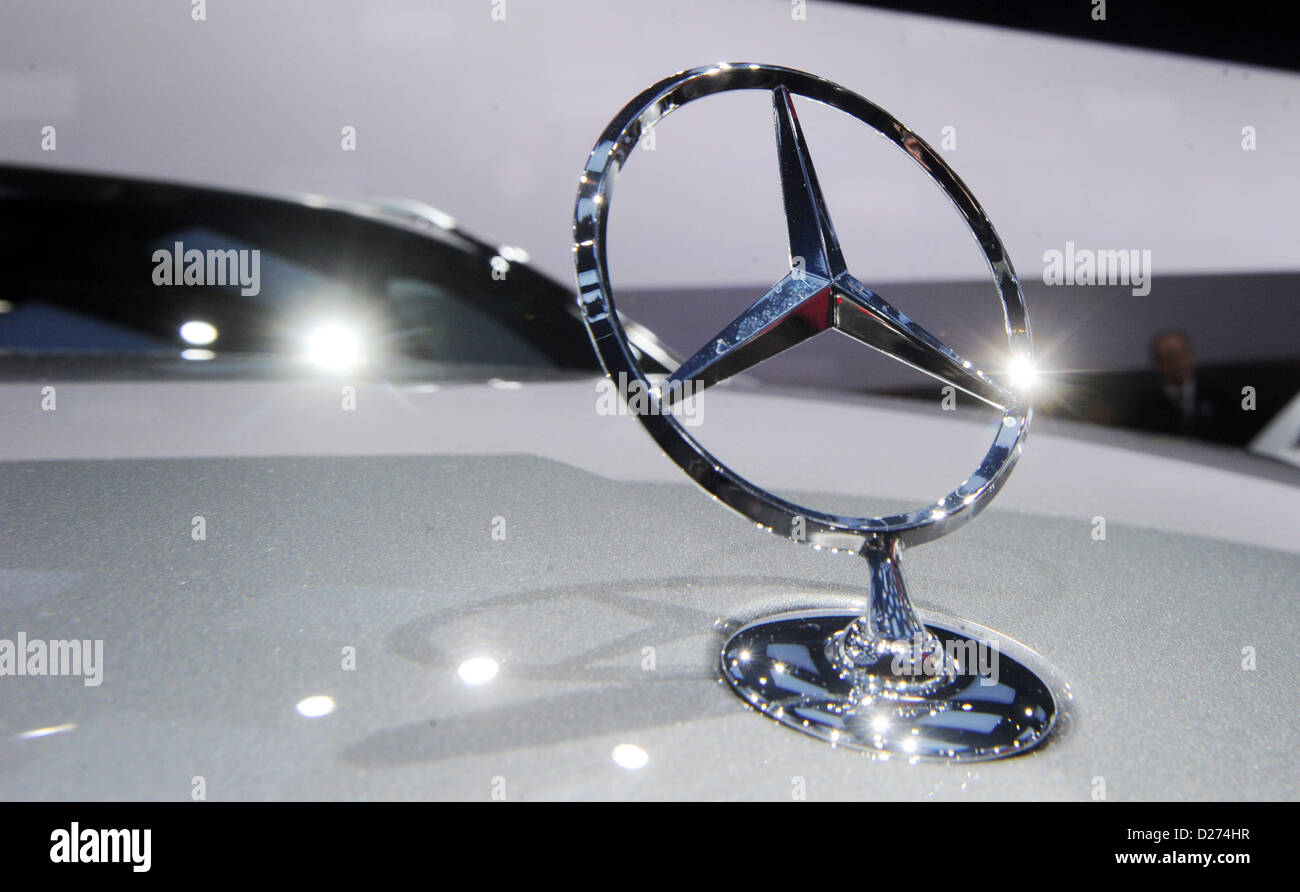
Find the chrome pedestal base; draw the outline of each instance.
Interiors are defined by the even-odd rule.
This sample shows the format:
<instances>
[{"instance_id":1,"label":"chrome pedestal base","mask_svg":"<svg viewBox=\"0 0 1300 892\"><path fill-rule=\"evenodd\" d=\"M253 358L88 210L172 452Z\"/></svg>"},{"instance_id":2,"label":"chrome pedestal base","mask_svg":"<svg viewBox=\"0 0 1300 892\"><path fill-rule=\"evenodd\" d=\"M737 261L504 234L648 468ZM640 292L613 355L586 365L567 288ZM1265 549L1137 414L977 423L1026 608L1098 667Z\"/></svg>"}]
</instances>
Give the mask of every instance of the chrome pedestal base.
<instances>
[{"instance_id":1,"label":"chrome pedestal base","mask_svg":"<svg viewBox=\"0 0 1300 892\"><path fill-rule=\"evenodd\" d=\"M881 671L865 673L844 662L843 635L862 614L837 610L812 610L768 617L741 627L727 640L720 655L723 675L741 697L765 714L790 727L842 747L869 752L881 758L938 761L972 761L997 759L1025 752L1042 743L1052 733L1059 711L1050 686L1002 645L929 624L916 641L927 653L936 641L943 652L916 665L900 653L892 662L899 685L880 686Z\"/></svg>"}]
</instances>

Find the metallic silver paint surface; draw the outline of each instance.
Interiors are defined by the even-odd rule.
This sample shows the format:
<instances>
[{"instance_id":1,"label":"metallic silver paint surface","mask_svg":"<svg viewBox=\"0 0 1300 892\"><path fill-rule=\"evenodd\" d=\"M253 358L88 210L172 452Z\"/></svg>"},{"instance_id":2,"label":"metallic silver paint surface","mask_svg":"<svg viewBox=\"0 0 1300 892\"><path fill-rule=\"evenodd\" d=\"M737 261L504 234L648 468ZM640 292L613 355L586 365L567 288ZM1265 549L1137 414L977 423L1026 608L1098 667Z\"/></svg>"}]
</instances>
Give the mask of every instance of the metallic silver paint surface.
<instances>
[{"instance_id":1,"label":"metallic silver paint surface","mask_svg":"<svg viewBox=\"0 0 1300 892\"><path fill-rule=\"evenodd\" d=\"M926 620L973 615L1046 655L1076 693L1067 732L1033 757L969 766L878 764L756 720L715 677L715 619L749 620L778 610L851 605L860 593L860 565L763 536L735 536L735 519L698 494L626 418L595 416L591 380L502 390L480 385L416 392L359 386L357 418L340 418L336 384L61 385L58 412L38 413L38 386L0 386L0 634L105 639L104 683L95 689L72 678L0 678L0 798L189 798L193 776L205 777L210 798L491 798L493 778L504 777L507 798L790 798L793 777L804 777L809 799L1090 798L1094 776L1106 777L1109 799L1279 798L1300 787L1291 741L1300 730L1295 666L1298 489L1281 483L1132 451L1145 440L1116 433L1114 446L1070 442L1044 427L997 504L940 548L909 552L909 572ZM921 443L934 422L913 409L803 401L763 410L797 410L800 422L911 424ZM897 475L844 484L905 506L924 482ZM499 676L477 687L459 681L456 667L474 655L499 659ZM638 771L618 767L610 753L623 742L642 747L650 760ZM333 714L308 720L294 707L313 694L335 698ZM765 469L811 499L824 498L797 469ZM1107 541L1092 541L1089 520L1099 510L1108 517ZM208 541L189 539L190 516L208 517ZM357 647L357 671L340 669L342 647ZM492 516L507 517L506 541L490 538ZM1241 670L1244 646L1257 649L1259 670ZM1136 731L1129 710L1142 702L1148 723ZM655 647L656 669L643 670L644 647ZM72 724L40 738L21 733Z\"/></svg>"},{"instance_id":2,"label":"metallic silver paint surface","mask_svg":"<svg viewBox=\"0 0 1300 892\"><path fill-rule=\"evenodd\" d=\"M637 426L593 412L597 378L547 383L524 382L518 389L459 384L397 386L357 382L358 413L340 412L337 381L58 383L59 411L39 414L40 385L0 384L0 461L74 459L164 458L311 455L488 455L520 453L546 457L608 478L681 484L681 471L666 462ZM1040 421L1034 449L999 497L1000 507L1075 520L1100 513L1113 521L1300 554L1300 538L1282 518L1300 516L1300 474L1281 464L1268 463L1238 452L1170 438L1048 420ZM940 447L962 429L982 437L983 418L938 411L935 403L829 394L816 401L793 389L775 393L732 393L726 397L742 410L789 419L764 431L761 449L754 449L749 430L723 424L709 435L731 459L733 452L773 489L848 495L913 501L933 489L932 476L916 467L943 460ZM885 467L861 463L851 475L829 474L823 465L773 460L772 456L795 454L814 429L833 442L898 428L914 434L909 455L915 463Z\"/></svg>"}]
</instances>

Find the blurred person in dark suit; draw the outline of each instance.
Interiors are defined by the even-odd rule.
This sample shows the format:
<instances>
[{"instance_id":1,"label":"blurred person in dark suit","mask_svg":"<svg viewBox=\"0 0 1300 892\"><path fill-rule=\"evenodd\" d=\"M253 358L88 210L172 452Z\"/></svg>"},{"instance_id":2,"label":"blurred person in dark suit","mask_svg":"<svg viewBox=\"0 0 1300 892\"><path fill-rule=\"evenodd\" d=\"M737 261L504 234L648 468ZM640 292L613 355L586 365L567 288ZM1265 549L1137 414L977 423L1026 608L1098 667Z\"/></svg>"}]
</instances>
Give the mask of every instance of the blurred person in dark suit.
<instances>
[{"instance_id":1,"label":"blurred person in dark suit","mask_svg":"<svg viewBox=\"0 0 1300 892\"><path fill-rule=\"evenodd\" d=\"M1226 393L1197 375L1194 351L1189 337L1181 330L1165 330L1155 334L1150 341L1150 356L1155 375L1153 380L1143 386L1134 400L1132 426L1148 431L1179 435L1218 442L1232 441L1233 402Z\"/></svg>"}]
</instances>

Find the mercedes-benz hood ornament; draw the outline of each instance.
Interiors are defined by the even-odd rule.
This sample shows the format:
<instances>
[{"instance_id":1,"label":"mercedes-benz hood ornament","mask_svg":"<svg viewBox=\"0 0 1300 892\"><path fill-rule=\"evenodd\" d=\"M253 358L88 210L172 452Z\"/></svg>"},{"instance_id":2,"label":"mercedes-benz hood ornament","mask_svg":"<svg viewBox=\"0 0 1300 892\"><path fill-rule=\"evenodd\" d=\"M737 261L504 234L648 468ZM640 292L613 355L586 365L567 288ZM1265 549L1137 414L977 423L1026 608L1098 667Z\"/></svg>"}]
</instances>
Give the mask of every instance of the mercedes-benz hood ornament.
<instances>
[{"instance_id":1,"label":"mercedes-benz hood ornament","mask_svg":"<svg viewBox=\"0 0 1300 892\"><path fill-rule=\"evenodd\" d=\"M944 190L977 239L1002 299L1008 343L1007 368L1031 368L1032 349L1025 303L1007 253L989 220L966 186L928 144L879 106L835 84L800 71L770 65L733 63L686 70L650 87L623 109L596 142L579 183L573 241L580 307L597 352L611 378L638 381L649 402L635 413L665 453L717 499L767 529L815 546L860 554L867 566L870 593L863 611L813 610L767 617L734 630L721 650L721 673L741 697L775 720L841 746L910 759L984 760L1026 751L1047 739L1058 719L1058 694L1032 669L1033 653L969 624L925 625L911 604L899 564L903 548L935 540L970 520L997 495L1020 455L1032 415L1026 390L1014 380L1000 381L958 354L854 276L845 263L795 109L795 95L823 103L862 121L905 151ZM940 500L908 513L879 517L840 516L793 504L758 487L721 464L684 427L671 408L684 395L715 384L832 328L982 400L999 412L989 449L972 474ZM665 379L653 384L646 375L617 315L607 269L605 234L614 182L640 137L671 111L689 102L730 90L763 90L771 93L780 176L789 236L790 272Z\"/></svg>"}]
</instances>

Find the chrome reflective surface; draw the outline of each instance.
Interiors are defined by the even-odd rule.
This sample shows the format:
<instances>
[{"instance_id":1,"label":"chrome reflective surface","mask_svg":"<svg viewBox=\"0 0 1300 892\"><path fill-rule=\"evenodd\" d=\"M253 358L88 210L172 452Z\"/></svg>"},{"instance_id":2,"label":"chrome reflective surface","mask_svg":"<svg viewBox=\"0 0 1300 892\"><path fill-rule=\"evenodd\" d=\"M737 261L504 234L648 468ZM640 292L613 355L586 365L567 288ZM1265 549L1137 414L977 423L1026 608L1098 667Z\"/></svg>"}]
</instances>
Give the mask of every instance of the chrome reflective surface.
<instances>
[{"instance_id":1,"label":"chrome reflective surface","mask_svg":"<svg viewBox=\"0 0 1300 892\"><path fill-rule=\"evenodd\" d=\"M785 700L767 698L771 679L725 663L728 653L760 644L768 651L812 647L827 664L804 667L834 702L840 718L870 708L882 696L945 704L967 673L918 619L907 595L899 561L903 548L945 535L975 516L1000 489L1019 457L1032 415L1024 381L1009 373L1003 382L958 353L849 273L795 108L795 94L825 104L862 121L899 146L944 190L969 227L986 258L1003 304L1008 350L1002 360L1007 371L1032 368L1032 348L1024 300L1008 255L985 213L963 183L924 141L877 105L826 80L793 69L749 63L720 64L678 73L643 92L613 120L592 150L580 182L575 211L574 246L579 304L597 353L611 378L639 379L649 398L645 411L634 412L665 453L717 499L768 530L823 548L860 554L869 566L870 606L862 616L843 615L832 629L822 617L765 625L761 642L742 632L724 650L724 671L742 696L766 711L783 714ZM974 472L940 501L908 513L882 517L852 517L819 512L781 499L727 469L688 433L669 409L683 395L722 381L829 330L835 330L980 399L997 410L991 446ZM657 385L647 379L615 307L607 270L605 236L614 183L640 137L666 115L686 103L721 91L763 89L771 92L779 174L787 223L790 271ZM1030 722L1003 741L1004 728L980 743L922 753L955 758L959 749L987 759L1023 750L1049 733L1054 710L1031 695ZM824 738L834 721L785 723ZM846 728L857 746L873 740ZM811 628L819 630L821 641L806 640Z\"/></svg>"},{"instance_id":2,"label":"chrome reflective surface","mask_svg":"<svg viewBox=\"0 0 1300 892\"><path fill-rule=\"evenodd\" d=\"M916 761L982 761L1025 753L1047 740L1057 723L1059 709L1050 685L1011 653L1008 645L931 624L925 634L952 659L942 681L921 697L888 690L863 691L840 670L827 642L857 618L841 610L819 610L773 616L747 625L730 636L720 656L723 676L743 699L771 718L837 746Z\"/></svg>"},{"instance_id":3,"label":"chrome reflective surface","mask_svg":"<svg viewBox=\"0 0 1300 892\"><path fill-rule=\"evenodd\" d=\"M872 536L895 536L910 546L932 540L968 521L997 492L1017 460L1032 414L1025 394L1007 382L999 383L847 272L794 106L794 94L821 102L861 120L904 150L946 193L969 226L987 260L1002 300L1008 344L1005 366L1031 363L1032 351L1025 303L1009 258L986 215L962 181L923 140L875 104L829 81L788 68L750 63L723 63L679 73L644 91L615 118L593 148L581 177L576 204L573 246L580 306L598 355L611 376L623 372L641 380L652 396L640 420L663 450L699 484L724 503L768 529L786 536L799 527L810 545L856 551ZM918 510L888 517L851 517L818 511L779 499L721 465L661 403L676 401L679 383L690 379L703 386L722 381L831 327L1002 409L991 446L975 472L942 499ZM788 224L791 271L678 368L660 391L646 378L618 316L607 270L605 234L615 181L643 133L676 108L716 92L757 88L772 92L778 159Z\"/></svg>"}]
</instances>

